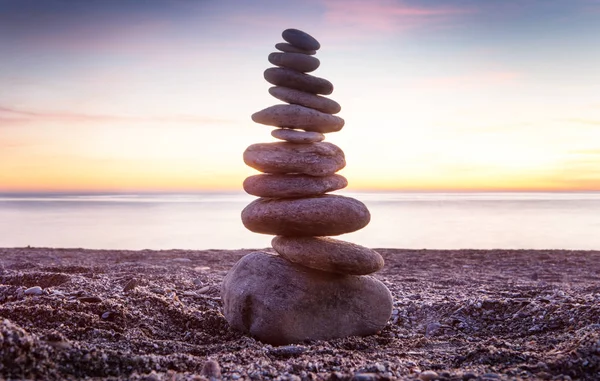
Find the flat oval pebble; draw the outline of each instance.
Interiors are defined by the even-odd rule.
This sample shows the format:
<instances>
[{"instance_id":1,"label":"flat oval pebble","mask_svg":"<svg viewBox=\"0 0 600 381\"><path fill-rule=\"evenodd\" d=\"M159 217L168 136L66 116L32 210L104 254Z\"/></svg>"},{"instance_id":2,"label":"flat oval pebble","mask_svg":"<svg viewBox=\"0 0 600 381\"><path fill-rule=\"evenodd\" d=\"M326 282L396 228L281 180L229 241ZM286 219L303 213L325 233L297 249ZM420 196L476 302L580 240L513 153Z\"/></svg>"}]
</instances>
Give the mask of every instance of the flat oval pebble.
<instances>
[{"instance_id":1,"label":"flat oval pebble","mask_svg":"<svg viewBox=\"0 0 600 381\"><path fill-rule=\"evenodd\" d=\"M221 290L224 317L233 328L253 336L264 343L279 345L297 343L307 340L323 340L353 336L364 336L374 334L383 329L391 316L393 304L391 293L383 283L371 276L343 275L318 271L294 264L280 257L263 252L254 252L245 256L236 263L225 276Z\"/></svg>"},{"instance_id":2,"label":"flat oval pebble","mask_svg":"<svg viewBox=\"0 0 600 381\"><path fill-rule=\"evenodd\" d=\"M326 142L321 142L309 144L297 144L286 142L275 142L271 143L259 143L249 146L245 151L243 155L244 162L249 166L258 170L264 173L293 173L304 174L314 176L325 176L333 174L341 169L345 166L345 157L343 151L334 144Z\"/></svg>"},{"instance_id":3,"label":"flat oval pebble","mask_svg":"<svg viewBox=\"0 0 600 381\"><path fill-rule=\"evenodd\" d=\"M300 49L307 50L315 50L315 51L320 49L320 43L313 37L307 33L303 31L296 29L291 28L283 31L282 36L285 41L296 47Z\"/></svg>"},{"instance_id":4,"label":"flat oval pebble","mask_svg":"<svg viewBox=\"0 0 600 381\"><path fill-rule=\"evenodd\" d=\"M307 197L320 195L329 192L345 188L348 183L346 178L337 174L320 177L304 175L274 174L260 174L246 178L243 184L244 190L249 194L260 197L275 198L284 198Z\"/></svg>"},{"instance_id":5,"label":"flat oval pebble","mask_svg":"<svg viewBox=\"0 0 600 381\"><path fill-rule=\"evenodd\" d=\"M272 126L289 128L324 133L336 132L341 130L344 125L344 119L334 115L328 114L303 106L292 104L278 104L264 109L253 114L251 117L254 122Z\"/></svg>"},{"instance_id":6,"label":"flat oval pebble","mask_svg":"<svg viewBox=\"0 0 600 381\"><path fill-rule=\"evenodd\" d=\"M287 87L315 94L330 95L333 91L333 84L326 79L302 73L292 69L275 67L277 68L269 68L265 70L264 75L265 80L274 85Z\"/></svg>"},{"instance_id":7,"label":"flat oval pebble","mask_svg":"<svg viewBox=\"0 0 600 381\"><path fill-rule=\"evenodd\" d=\"M241 215L243 223L248 230L258 233L288 236L333 236L352 232L363 228L370 222L370 214L366 206L361 202L355 199L338 195L323 195L307 198L285 199L259 198L244 208Z\"/></svg>"},{"instance_id":8,"label":"flat oval pebble","mask_svg":"<svg viewBox=\"0 0 600 381\"><path fill-rule=\"evenodd\" d=\"M283 52L298 53L309 55L314 55L316 54L316 50L306 50L300 49L288 43L276 43L275 48Z\"/></svg>"},{"instance_id":9,"label":"flat oval pebble","mask_svg":"<svg viewBox=\"0 0 600 381\"><path fill-rule=\"evenodd\" d=\"M284 67L302 72L311 72L315 70L320 66L320 62L317 58L307 55L299 53L283 53L276 52L269 54L268 61L274 65Z\"/></svg>"},{"instance_id":10,"label":"flat oval pebble","mask_svg":"<svg viewBox=\"0 0 600 381\"><path fill-rule=\"evenodd\" d=\"M363 275L370 274L380 270L384 265L384 261L380 254L369 248L348 242L325 237L297 237L275 236L272 241L272 247L283 257L292 262L311 268L324 271L344 274Z\"/></svg>"},{"instance_id":11,"label":"flat oval pebble","mask_svg":"<svg viewBox=\"0 0 600 381\"><path fill-rule=\"evenodd\" d=\"M335 101L325 97L281 86L277 86L269 88L269 93L276 98L282 101L303 106L329 114L336 114L341 110L341 106Z\"/></svg>"},{"instance_id":12,"label":"flat oval pebble","mask_svg":"<svg viewBox=\"0 0 600 381\"><path fill-rule=\"evenodd\" d=\"M310 131L301 131L290 129L282 128L272 130L271 135L278 139L287 141L292 143L303 144L318 142L324 140L325 136L321 133Z\"/></svg>"}]
</instances>

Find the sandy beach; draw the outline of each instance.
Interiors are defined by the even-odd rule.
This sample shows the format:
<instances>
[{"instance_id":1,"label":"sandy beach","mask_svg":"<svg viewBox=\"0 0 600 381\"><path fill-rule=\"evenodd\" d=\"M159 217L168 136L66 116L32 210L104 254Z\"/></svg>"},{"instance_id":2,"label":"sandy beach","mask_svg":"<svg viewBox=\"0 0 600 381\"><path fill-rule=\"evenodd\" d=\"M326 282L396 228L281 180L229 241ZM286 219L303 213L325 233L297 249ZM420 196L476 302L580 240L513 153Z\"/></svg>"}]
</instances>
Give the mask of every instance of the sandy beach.
<instances>
[{"instance_id":1,"label":"sandy beach","mask_svg":"<svg viewBox=\"0 0 600 381\"><path fill-rule=\"evenodd\" d=\"M391 289L394 299L393 317L378 335L301 343L297 345L278 347L268 346L230 329L220 311L219 285L231 265L252 250L158 251L103 251L78 249L16 248L0 250L0 378L153 380L254 379L303 380L391 380L395 379L486 380L540 379L553 380L600 380L600 251L457 250L453 251L378 249L386 261L385 269L375 275Z\"/></svg>"}]
</instances>

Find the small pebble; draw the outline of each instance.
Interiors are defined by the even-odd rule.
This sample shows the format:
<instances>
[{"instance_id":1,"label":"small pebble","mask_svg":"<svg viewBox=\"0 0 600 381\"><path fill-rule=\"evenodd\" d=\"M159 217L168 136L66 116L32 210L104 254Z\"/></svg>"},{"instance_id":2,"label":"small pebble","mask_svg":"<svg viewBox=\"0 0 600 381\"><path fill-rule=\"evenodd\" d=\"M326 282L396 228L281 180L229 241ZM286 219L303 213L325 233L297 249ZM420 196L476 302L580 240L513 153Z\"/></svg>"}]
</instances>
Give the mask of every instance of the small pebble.
<instances>
[{"instance_id":1,"label":"small pebble","mask_svg":"<svg viewBox=\"0 0 600 381\"><path fill-rule=\"evenodd\" d=\"M43 293L43 291L41 287L39 286L33 286L35 287L31 287L25 290L24 293L26 295L42 295Z\"/></svg>"},{"instance_id":2,"label":"small pebble","mask_svg":"<svg viewBox=\"0 0 600 381\"><path fill-rule=\"evenodd\" d=\"M138 284L138 283L137 279L133 278L127 282L123 288L124 293L125 292L133 290Z\"/></svg>"},{"instance_id":3,"label":"small pebble","mask_svg":"<svg viewBox=\"0 0 600 381\"><path fill-rule=\"evenodd\" d=\"M467 381L472 379L476 379L477 377L477 375L471 372L467 372L462 375L462 379L463 381Z\"/></svg>"},{"instance_id":4,"label":"small pebble","mask_svg":"<svg viewBox=\"0 0 600 381\"><path fill-rule=\"evenodd\" d=\"M94 296L81 296L83 297L78 297L77 300L88 303L98 303L102 302L102 299L98 297Z\"/></svg>"},{"instance_id":5,"label":"small pebble","mask_svg":"<svg viewBox=\"0 0 600 381\"><path fill-rule=\"evenodd\" d=\"M211 360L207 360L204 364L201 374L207 378L211 381L221 380L221 372L220 367L217 361Z\"/></svg>"},{"instance_id":6,"label":"small pebble","mask_svg":"<svg viewBox=\"0 0 600 381\"><path fill-rule=\"evenodd\" d=\"M424 371L419 375L419 379L423 381L431 381L436 379L440 377L439 376L436 372L431 370L426 370L428 371Z\"/></svg>"},{"instance_id":7,"label":"small pebble","mask_svg":"<svg viewBox=\"0 0 600 381\"><path fill-rule=\"evenodd\" d=\"M202 294L206 293L210 290L210 286L205 286L195 292L198 294Z\"/></svg>"},{"instance_id":8,"label":"small pebble","mask_svg":"<svg viewBox=\"0 0 600 381\"><path fill-rule=\"evenodd\" d=\"M287 357L298 356L302 354L307 351L307 348L303 346L295 345L288 345L284 346L276 347L268 351L273 355L283 357Z\"/></svg>"},{"instance_id":9,"label":"small pebble","mask_svg":"<svg viewBox=\"0 0 600 381\"><path fill-rule=\"evenodd\" d=\"M354 381L376 381L377 379L377 374L375 373L358 373L354 375L351 380Z\"/></svg>"}]
</instances>

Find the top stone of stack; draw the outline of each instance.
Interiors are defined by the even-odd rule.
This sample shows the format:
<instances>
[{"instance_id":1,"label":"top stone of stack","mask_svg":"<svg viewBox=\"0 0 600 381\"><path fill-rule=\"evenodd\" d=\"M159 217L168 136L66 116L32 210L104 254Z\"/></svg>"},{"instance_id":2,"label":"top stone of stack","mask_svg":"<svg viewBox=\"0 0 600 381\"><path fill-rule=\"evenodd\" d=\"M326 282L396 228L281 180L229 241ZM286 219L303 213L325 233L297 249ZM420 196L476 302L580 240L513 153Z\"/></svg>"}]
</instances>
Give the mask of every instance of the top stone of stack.
<instances>
[{"instance_id":1,"label":"top stone of stack","mask_svg":"<svg viewBox=\"0 0 600 381\"><path fill-rule=\"evenodd\" d=\"M304 32L296 29L287 29L283 31L282 36L284 40L294 47L301 50L305 52L310 52L318 50L320 48L320 44L315 38Z\"/></svg>"}]
</instances>

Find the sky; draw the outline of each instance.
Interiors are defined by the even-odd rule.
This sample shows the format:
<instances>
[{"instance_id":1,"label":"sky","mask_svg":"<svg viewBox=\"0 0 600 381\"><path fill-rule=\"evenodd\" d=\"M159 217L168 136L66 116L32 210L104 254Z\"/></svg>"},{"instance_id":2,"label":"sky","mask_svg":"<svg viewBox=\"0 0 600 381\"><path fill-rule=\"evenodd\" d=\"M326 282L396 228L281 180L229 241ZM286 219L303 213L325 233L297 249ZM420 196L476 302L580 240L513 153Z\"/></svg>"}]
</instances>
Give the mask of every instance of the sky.
<instances>
[{"instance_id":1,"label":"sky","mask_svg":"<svg viewBox=\"0 0 600 381\"><path fill-rule=\"evenodd\" d=\"M244 177L258 173L244 164L241 155L249 144L274 141L270 127L253 123L250 114L281 102L270 96L262 72L271 66L267 59L285 28L303 29L320 41L320 68L310 74L330 80L336 89L329 97L341 104L345 126L340 132L328 134L326 140L338 145L346 153L347 167L339 173L349 178L349 189L451 191L491 190L600 191L600 0L313 0L297 1L163 0L0 0L0 191L163 191L240 190Z\"/></svg>"}]
</instances>

